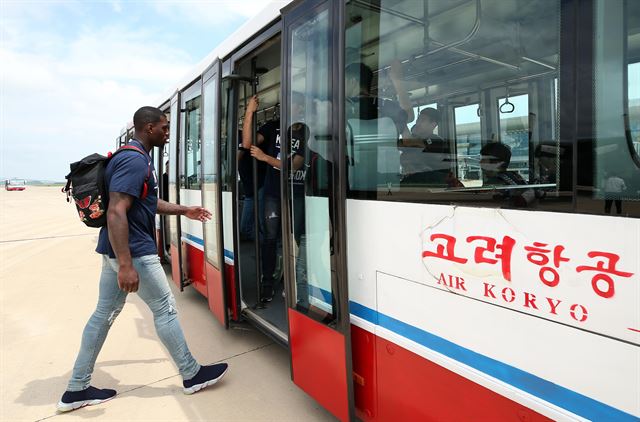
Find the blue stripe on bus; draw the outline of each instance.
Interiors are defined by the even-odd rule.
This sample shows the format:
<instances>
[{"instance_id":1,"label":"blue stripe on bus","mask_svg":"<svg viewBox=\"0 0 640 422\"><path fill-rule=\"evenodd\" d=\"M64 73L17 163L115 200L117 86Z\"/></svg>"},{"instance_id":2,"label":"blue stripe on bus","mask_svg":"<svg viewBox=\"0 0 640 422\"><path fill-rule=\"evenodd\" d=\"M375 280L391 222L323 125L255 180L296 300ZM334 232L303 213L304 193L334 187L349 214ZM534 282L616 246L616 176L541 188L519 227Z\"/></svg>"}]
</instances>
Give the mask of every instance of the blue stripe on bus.
<instances>
[{"instance_id":1,"label":"blue stripe on bus","mask_svg":"<svg viewBox=\"0 0 640 422\"><path fill-rule=\"evenodd\" d=\"M204 240L188 233L184 233L184 236L186 239L198 244L204 246ZM232 260L234 259L234 255L231 251L224 249L224 257L228 258Z\"/></svg>"},{"instance_id":2,"label":"blue stripe on bus","mask_svg":"<svg viewBox=\"0 0 640 422\"><path fill-rule=\"evenodd\" d=\"M350 313L376 325L380 326L441 354L455 360L539 398L575 414L593 420L639 421L637 417L598 401L512 366L465 348L442 338L360 304L350 300ZM332 304L332 293L317 286L309 285L309 291L312 296L328 304ZM201 239L186 233L188 238L200 244L204 243ZM233 253L225 249L224 253L227 258L233 259Z\"/></svg>"},{"instance_id":3,"label":"blue stripe on bus","mask_svg":"<svg viewBox=\"0 0 640 422\"><path fill-rule=\"evenodd\" d=\"M332 301L332 296L331 292L328 291L316 286L309 284L309 292L311 296L329 305L331 305Z\"/></svg>"},{"instance_id":4,"label":"blue stripe on bus","mask_svg":"<svg viewBox=\"0 0 640 422\"><path fill-rule=\"evenodd\" d=\"M350 301L350 313L402 336L432 350L442 354L535 396L575 414L593 420L639 421L637 417L598 401L519 369L460 346L456 344L355 302Z\"/></svg>"},{"instance_id":5,"label":"blue stripe on bus","mask_svg":"<svg viewBox=\"0 0 640 422\"><path fill-rule=\"evenodd\" d=\"M204 246L204 242L203 239L197 237L188 233L184 232L183 233L183 237L189 240L202 246Z\"/></svg>"}]
</instances>

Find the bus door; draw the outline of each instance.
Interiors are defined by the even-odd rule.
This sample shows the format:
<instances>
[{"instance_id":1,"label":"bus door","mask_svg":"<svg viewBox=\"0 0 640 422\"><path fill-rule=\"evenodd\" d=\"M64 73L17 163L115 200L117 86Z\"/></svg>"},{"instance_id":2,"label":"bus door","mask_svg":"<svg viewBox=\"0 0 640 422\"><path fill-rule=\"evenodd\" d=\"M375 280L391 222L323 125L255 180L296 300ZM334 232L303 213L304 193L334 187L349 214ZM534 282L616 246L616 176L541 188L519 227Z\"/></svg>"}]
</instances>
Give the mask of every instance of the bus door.
<instances>
[{"instance_id":1,"label":"bus door","mask_svg":"<svg viewBox=\"0 0 640 422\"><path fill-rule=\"evenodd\" d=\"M158 166L156 170L158 176L159 188L159 198L169 202L169 176L168 172L169 152L169 144L165 144L160 150L159 148ZM162 252L160 255L164 262L170 263L170 245L168 216L164 215L159 215L160 227L160 237L161 243L158 244L158 249ZM168 111L166 114L170 123L171 120Z\"/></svg>"},{"instance_id":2,"label":"bus door","mask_svg":"<svg viewBox=\"0 0 640 422\"><path fill-rule=\"evenodd\" d=\"M243 315L278 341L286 344L287 320L281 280L283 276L281 237L283 232L277 226L277 211L272 214L270 238L266 236L266 213L265 205L268 194L271 199L280 192L279 179L279 171L252 157L248 149L240 148L241 134L250 135L251 143L260 147L266 153L273 153L279 142L279 116L281 92L281 67L280 63L281 43L281 24L276 22L231 57L230 67L235 73L226 76L234 85L233 126L232 131L236 141L232 146L234 153L234 196L233 209L236 223L234 227L236 273L238 277L239 305ZM247 105L253 94L259 97L259 105L252 117L252 124L244 128ZM261 287L261 280L271 278L273 291L269 292ZM263 127L265 143L258 143L257 129ZM270 268L270 277L264 277L265 268ZM271 182L267 193L267 176ZM273 246L266 246L267 242L274 242ZM269 253L267 263L264 251Z\"/></svg>"},{"instance_id":3,"label":"bus door","mask_svg":"<svg viewBox=\"0 0 640 422\"><path fill-rule=\"evenodd\" d=\"M221 246L223 254L222 270L225 284L226 300L231 320L238 321L240 317L240 299L237 283L236 267L235 263L234 230L236 218L234 211L235 202L234 195L236 176L236 149L233 145L237 143L237 128L235 122L236 103L235 99L236 93L235 81L228 74L221 78L220 89L220 112L219 127L220 189L221 193L220 200L221 215L220 215L222 238ZM222 69L228 69L228 65Z\"/></svg>"},{"instance_id":4,"label":"bus door","mask_svg":"<svg viewBox=\"0 0 640 422\"><path fill-rule=\"evenodd\" d=\"M342 1L304 1L283 10L284 23L283 108L281 124L283 159L283 212L287 307L292 376L295 383L341 420L355 420L352 378L351 342L346 263L345 202L344 178L346 163L338 140L344 136L344 120L335 107L342 95L338 75L333 73L333 64L343 49L331 28L342 27Z\"/></svg>"},{"instance_id":5,"label":"bus door","mask_svg":"<svg viewBox=\"0 0 640 422\"><path fill-rule=\"evenodd\" d=\"M202 185L201 123L202 117L202 87L201 80L199 79L181 94L179 159L180 181L180 191L179 204L187 206L200 206L202 199L201 189ZM181 216L180 221L181 251L181 273L182 277L181 288L191 285L203 295L207 297L207 291L204 258L203 226L201 222Z\"/></svg>"},{"instance_id":6,"label":"bus door","mask_svg":"<svg viewBox=\"0 0 640 422\"><path fill-rule=\"evenodd\" d=\"M220 63L217 59L214 64L203 73L202 104L203 108L202 125L202 205L212 213L212 218L203 224L203 229L207 294L209 308L223 326L228 327L228 319L224 275L224 261L222 235L221 205L222 201L220 185L220 131L218 122L220 121Z\"/></svg>"},{"instance_id":7,"label":"bus door","mask_svg":"<svg viewBox=\"0 0 640 422\"><path fill-rule=\"evenodd\" d=\"M170 113L171 117L170 124L170 135L168 148L169 156L169 164L166 170L168 174L168 194L169 202L178 204L180 202L178 185L177 183L179 172L178 164L179 144L178 140L179 122L179 107L180 93L177 91L171 100ZM169 239L169 245L172 273L172 278L175 284L183 290L183 285L181 273L182 251L180 239L180 219L174 215L166 216L167 228Z\"/></svg>"},{"instance_id":8,"label":"bus door","mask_svg":"<svg viewBox=\"0 0 640 422\"><path fill-rule=\"evenodd\" d=\"M247 307L256 308L259 304L259 281L261 276L260 255L260 198L258 194L257 177L257 163L255 159L250 158L250 151L238 149L236 155L236 200L237 230L238 272L242 301ZM236 78L236 108L238 115L243 115L248 99L256 93L256 87L251 76L232 75ZM252 129L252 144L255 144L256 123L254 118ZM241 131L237 130L237 143L238 147L242 142Z\"/></svg>"}]
</instances>

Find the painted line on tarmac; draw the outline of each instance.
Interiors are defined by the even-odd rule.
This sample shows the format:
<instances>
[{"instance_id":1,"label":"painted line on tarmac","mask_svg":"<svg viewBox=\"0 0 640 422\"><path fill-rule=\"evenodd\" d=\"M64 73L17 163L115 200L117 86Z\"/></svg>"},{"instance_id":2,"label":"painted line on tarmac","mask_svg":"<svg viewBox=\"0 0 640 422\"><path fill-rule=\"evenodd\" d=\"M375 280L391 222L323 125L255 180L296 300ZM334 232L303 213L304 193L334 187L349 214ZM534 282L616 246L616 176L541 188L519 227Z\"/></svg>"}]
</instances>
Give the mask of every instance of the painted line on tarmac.
<instances>
[{"instance_id":1,"label":"painted line on tarmac","mask_svg":"<svg viewBox=\"0 0 640 422\"><path fill-rule=\"evenodd\" d=\"M18 239L6 240L2 240L1 239L0 244L11 243L30 241L43 240L74 237L91 236L96 236L96 234L94 233L89 233L87 234L62 235L57 236L53 236L34 238Z\"/></svg>"}]
</instances>

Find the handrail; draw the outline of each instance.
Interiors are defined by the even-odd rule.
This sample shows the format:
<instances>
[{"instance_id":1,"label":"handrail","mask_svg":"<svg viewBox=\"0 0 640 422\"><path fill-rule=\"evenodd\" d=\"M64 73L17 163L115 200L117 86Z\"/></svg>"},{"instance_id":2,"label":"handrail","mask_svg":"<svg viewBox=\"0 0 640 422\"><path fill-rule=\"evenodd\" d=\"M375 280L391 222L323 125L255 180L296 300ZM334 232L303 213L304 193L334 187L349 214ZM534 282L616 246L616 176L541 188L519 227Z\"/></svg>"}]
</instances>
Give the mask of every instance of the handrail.
<instances>
[{"instance_id":1,"label":"handrail","mask_svg":"<svg viewBox=\"0 0 640 422\"><path fill-rule=\"evenodd\" d=\"M442 45L434 50L427 51L424 55L429 56L435 54L441 51L451 49L468 42L476 35L480 28L481 20L481 7L480 0L476 0L476 17L474 25L470 32L461 40L450 43L446 45ZM431 42L441 44L434 41ZM427 18L425 16L425 21Z\"/></svg>"}]
</instances>

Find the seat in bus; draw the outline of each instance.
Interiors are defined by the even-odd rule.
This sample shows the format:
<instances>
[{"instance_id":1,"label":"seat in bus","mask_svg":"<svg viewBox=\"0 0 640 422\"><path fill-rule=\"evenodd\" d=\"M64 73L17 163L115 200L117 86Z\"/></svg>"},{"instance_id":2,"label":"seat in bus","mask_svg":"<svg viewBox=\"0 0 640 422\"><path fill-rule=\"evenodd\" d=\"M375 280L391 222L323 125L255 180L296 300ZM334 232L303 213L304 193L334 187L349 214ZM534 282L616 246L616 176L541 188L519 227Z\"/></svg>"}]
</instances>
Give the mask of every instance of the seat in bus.
<instances>
[{"instance_id":1,"label":"seat in bus","mask_svg":"<svg viewBox=\"0 0 640 422\"><path fill-rule=\"evenodd\" d=\"M400 155L397 144L399 136L397 128L393 120L388 117L367 120L359 119L347 119L347 153L349 158L348 167L349 186L351 190L360 191L375 191L382 189L391 191L397 189L400 179Z\"/></svg>"}]
</instances>

